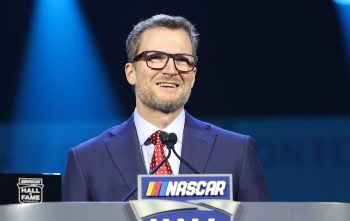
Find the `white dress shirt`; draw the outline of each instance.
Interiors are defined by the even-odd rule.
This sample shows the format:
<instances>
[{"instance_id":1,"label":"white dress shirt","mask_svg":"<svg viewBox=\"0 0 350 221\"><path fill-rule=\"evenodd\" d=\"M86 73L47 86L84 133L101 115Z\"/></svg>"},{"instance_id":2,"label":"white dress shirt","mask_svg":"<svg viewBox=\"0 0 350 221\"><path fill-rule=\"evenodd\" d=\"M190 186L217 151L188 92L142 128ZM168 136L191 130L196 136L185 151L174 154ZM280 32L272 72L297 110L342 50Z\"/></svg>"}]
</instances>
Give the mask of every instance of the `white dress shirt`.
<instances>
[{"instance_id":1,"label":"white dress shirt","mask_svg":"<svg viewBox=\"0 0 350 221\"><path fill-rule=\"evenodd\" d=\"M146 142L149 137L155 132L160 129L155 126L140 116L135 108L134 115L134 120L139 141L140 145L140 149L143 156L144 161L147 172L149 173L150 165L155 147L151 142ZM183 133L185 121L185 111L183 110L175 120L169 124L166 128L161 130L171 134L172 132L176 134L178 139L175 145L175 149L177 153L181 156L182 145L183 137ZM172 153L169 159L169 162L174 175L179 173L180 162L175 155ZM168 153L168 149L164 148L165 157Z\"/></svg>"}]
</instances>

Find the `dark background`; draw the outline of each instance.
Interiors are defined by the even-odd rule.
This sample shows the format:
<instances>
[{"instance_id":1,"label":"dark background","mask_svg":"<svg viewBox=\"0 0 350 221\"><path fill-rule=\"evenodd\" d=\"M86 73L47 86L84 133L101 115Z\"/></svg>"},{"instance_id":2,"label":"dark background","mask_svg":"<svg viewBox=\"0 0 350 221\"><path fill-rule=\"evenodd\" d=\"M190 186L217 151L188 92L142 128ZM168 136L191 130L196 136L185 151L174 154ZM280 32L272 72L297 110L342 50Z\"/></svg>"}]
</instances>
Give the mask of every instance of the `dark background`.
<instances>
[{"instance_id":1,"label":"dark background","mask_svg":"<svg viewBox=\"0 0 350 221\"><path fill-rule=\"evenodd\" d=\"M124 65L126 61L125 41L134 24L157 13L164 13L172 15L182 15L195 24L200 34L198 73L196 85L187 109L197 116L209 116L218 115L223 116L282 115L348 114L350 110L350 99L349 75L346 70L346 59L342 40L341 27L338 21L336 7L332 1L312 0L307 1L299 0L287 2L275 1L217 1L213 2L185 1L168 2L160 1L145 2L89 1L80 1L81 7L108 72L108 76L115 86L115 95L120 99L124 116L128 116L135 106L131 90L124 77ZM20 69L33 8L33 1L15 1L6 1L7 7L1 9L7 14L7 30L4 51L5 65L1 71L2 76L1 95L1 121L11 120L11 108L13 104L13 98L20 75Z\"/></svg>"},{"instance_id":2,"label":"dark background","mask_svg":"<svg viewBox=\"0 0 350 221\"><path fill-rule=\"evenodd\" d=\"M119 120L125 120L134 109L134 95L124 76L124 66L126 62L125 41L133 26L139 21L160 13L184 16L195 24L200 34L198 53L199 61L195 87L186 109L194 116L231 130L251 134L257 142L273 200L292 201L350 201L350 197L348 189L350 169L350 141L348 136L350 129L350 72L347 68L349 58L346 57L342 27L339 21L338 8L333 1L320 0L268 1L181 1L99 1L85 0L78 2L97 48L108 79L113 89L113 97L118 101ZM0 129L1 133L0 172L39 172L43 171L62 172L63 165L51 163L49 168L38 165L31 170L30 163L22 164L8 152L14 151L8 138L15 120L14 113L15 100L21 75L35 1L8 0L0 4L6 5L0 9L5 24L2 29L2 48L0 91ZM90 128L90 133L80 134L65 143L59 153L61 161L65 158L67 149L107 128L95 125ZM325 190L331 183L320 184L326 180L334 184L338 184L336 194ZM288 183L281 183L288 175L289 171L296 172ZM26 148L36 149L36 146L28 144ZM19 137L22 141L26 147L25 138ZM117 120L111 123L118 124Z\"/></svg>"}]
</instances>

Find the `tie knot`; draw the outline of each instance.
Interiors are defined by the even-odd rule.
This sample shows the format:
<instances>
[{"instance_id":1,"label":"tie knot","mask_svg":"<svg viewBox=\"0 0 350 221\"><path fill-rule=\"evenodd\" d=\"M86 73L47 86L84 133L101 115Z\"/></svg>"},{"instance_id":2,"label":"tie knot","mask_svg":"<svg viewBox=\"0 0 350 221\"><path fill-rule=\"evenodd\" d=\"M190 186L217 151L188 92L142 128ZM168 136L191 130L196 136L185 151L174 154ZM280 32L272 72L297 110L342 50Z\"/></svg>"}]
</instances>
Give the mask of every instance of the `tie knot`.
<instances>
[{"instance_id":1,"label":"tie knot","mask_svg":"<svg viewBox=\"0 0 350 221\"><path fill-rule=\"evenodd\" d=\"M155 145L158 144L162 143L160 141L160 140L159 136L162 131L161 130L157 130L157 131L153 133L150 137L151 142Z\"/></svg>"}]
</instances>

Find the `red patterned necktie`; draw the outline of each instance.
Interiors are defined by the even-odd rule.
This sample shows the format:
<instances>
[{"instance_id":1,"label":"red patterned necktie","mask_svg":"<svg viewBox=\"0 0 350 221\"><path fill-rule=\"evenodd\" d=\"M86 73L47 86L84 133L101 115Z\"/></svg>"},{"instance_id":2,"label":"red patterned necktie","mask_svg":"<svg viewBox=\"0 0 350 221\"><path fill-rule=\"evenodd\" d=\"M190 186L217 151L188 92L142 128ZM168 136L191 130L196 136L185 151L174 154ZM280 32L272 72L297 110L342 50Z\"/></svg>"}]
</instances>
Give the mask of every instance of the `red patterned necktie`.
<instances>
[{"instance_id":1,"label":"red patterned necktie","mask_svg":"<svg viewBox=\"0 0 350 221\"><path fill-rule=\"evenodd\" d=\"M159 137L159 135L162 131L159 130L157 131L151 135L150 139L151 141L155 146L154 152L152 158L150 166L150 171L151 171L161 162L166 158L164 152L164 146L166 145L162 144L162 143ZM168 161L167 161L153 174L173 174L173 172L170 165Z\"/></svg>"}]
</instances>

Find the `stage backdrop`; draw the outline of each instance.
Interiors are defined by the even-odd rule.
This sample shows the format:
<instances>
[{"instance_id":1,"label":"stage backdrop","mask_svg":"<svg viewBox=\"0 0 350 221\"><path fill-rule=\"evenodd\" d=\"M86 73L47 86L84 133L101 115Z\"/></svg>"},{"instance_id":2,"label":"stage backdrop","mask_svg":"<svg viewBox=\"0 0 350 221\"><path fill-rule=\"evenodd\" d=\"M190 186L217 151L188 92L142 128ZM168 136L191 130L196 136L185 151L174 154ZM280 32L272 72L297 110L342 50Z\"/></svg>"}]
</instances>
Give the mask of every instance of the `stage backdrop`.
<instances>
[{"instance_id":1,"label":"stage backdrop","mask_svg":"<svg viewBox=\"0 0 350 221\"><path fill-rule=\"evenodd\" d=\"M232 131L250 135L255 139L263 165L272 200L277 201L335 201L350 202L350 38L350 6L346 0L241 1L190 1L186 0L170 1L152 1L24 0L6 0L0 2L0 19L6 23L1 30L0 100L0 172L41 173L64 172L68 149L97 135L109 128L126 120L135 108L134 93L125 78L124 67L126 62L125 41L133 26L142 19L161 13L184 16L195 24L200 34L196 82L186 109L194 116Z\"/></svg>"},{"instance_id":2,"label":"stage backdrop","mask_svg":"<svg viewBox=\"0 0 350 221\"><path fill-rule=\"evenodd\" d=\"M318 117L308 118L286 117L267 117L265 118L207 118L208 122L219 125L226 129L250 135L255 139L262 162L270 193L273 201L332 201L350 202L350 192L348 188L350 184L350 139L349 135L350 127L350 118L343 117ZM122 119L112 119L104 122L26 123L20 124L2 125L0 131L0 145L7 148L1 148L0 171L5 172L49 173L58 172L63 173L68 149L96 135L115 124L121 123Z\"/></svg>"}]
</instances>

